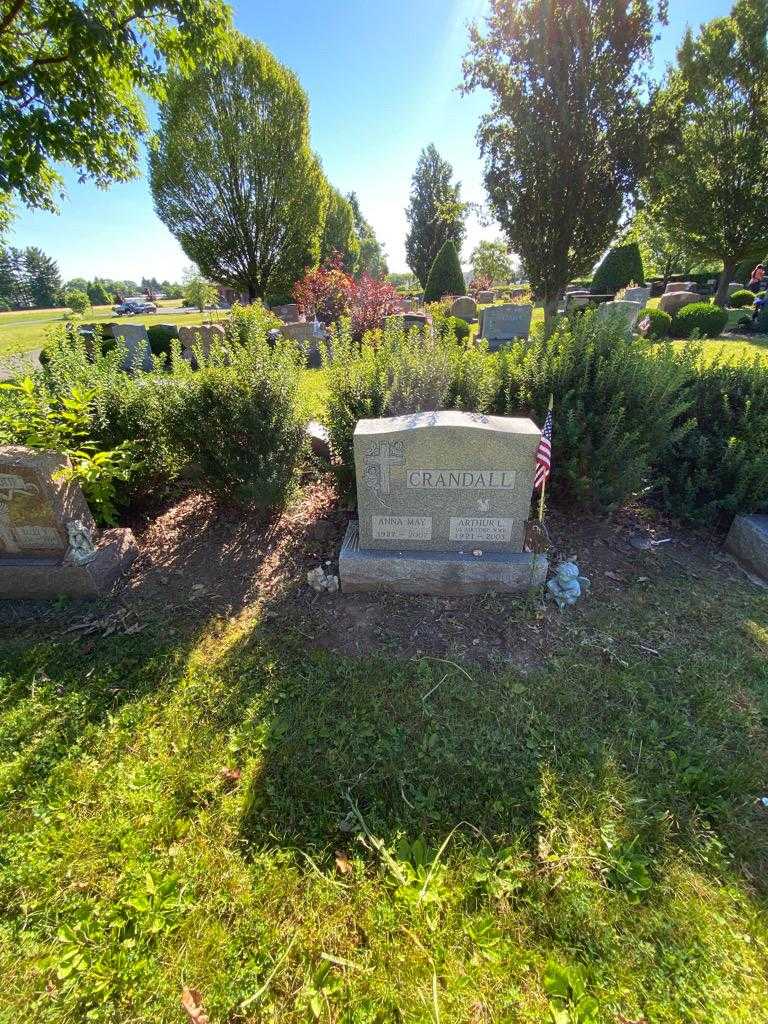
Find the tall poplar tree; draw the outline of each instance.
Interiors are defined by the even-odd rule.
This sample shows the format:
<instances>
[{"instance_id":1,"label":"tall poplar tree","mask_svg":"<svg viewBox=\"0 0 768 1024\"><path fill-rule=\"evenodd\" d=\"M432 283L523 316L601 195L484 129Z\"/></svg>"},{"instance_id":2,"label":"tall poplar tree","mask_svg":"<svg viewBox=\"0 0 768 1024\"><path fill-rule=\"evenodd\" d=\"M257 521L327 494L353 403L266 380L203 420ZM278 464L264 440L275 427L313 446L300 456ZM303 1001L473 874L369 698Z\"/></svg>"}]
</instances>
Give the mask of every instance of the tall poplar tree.
<instances>
[{"instance_id":1,"label":"tall poplar tree","mask_svg":"<svg viewBox=\"0 0 768 1024\"><path fill-rule=\"evenodd\" d=\"M434 145L431 144L422 150L412 179L409 205L405 212L410 226L405 243L407 263L424 287L431 268L437 255L448 240L453 241L459 253L466 233L465 222L466 204L462 203L460 197L461 183L452 183L453 169L450 163L441 157Z\"/></svg>"},{"instance_id":2,"label":"tall poplar tree","mask_svg":"<svg viewBox=\"0 0 768 1024\"><path fill-rule=\"evenodd\" d=\"M551 324L560 294L571 279L588 273L616 235L618 223L644 165L647 113L643 101L656 17L651 0L493 0L485 34L473 25L464 66L464 91L482 88L491 93L491 110L480 122L476 138L485 161L485 181L492 211L504 231L511 250L518 254L537 298L543 302L547 325ZM664 18L666 5L660 0L657 16Z\"/></svg>"}]
</instances>

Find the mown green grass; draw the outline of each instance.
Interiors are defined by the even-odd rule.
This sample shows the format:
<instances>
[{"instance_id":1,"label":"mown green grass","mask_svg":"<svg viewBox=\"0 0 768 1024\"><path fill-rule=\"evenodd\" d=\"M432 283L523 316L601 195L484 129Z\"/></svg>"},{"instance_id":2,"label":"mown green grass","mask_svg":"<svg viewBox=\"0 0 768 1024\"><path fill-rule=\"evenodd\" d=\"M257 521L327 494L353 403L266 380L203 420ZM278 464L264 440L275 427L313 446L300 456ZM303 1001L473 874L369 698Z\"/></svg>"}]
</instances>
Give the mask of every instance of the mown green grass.
<instances>
[{"instance_id":1,"label":"mown green grass","mask_svg":"<svg viewBox=\"0 0 768 1024\"><path fill-rule=\"evenodd\" d=\"M138 636L97 640L93 650L68 640L0 651L0 1021L177 1023L182 985L199 989L212 1022L278 1021L541 1022L567 1006L547 992L548 965L583 973L589 1002L562 1021L754 1024L768 1014L768 932L765 909L768 828L758 799L766 790L768 690L768 597L726 580L697 579L681 570L650 586L640 580L621 595L570 611L568 642L532 675L500 674L440 661L358 660L310 651L300 630L274 635L256 618L210 625L200 637L174 642L165 623ZM536 605L520 601L520 614L537 630Z\"/></svg>"}]
</instances>

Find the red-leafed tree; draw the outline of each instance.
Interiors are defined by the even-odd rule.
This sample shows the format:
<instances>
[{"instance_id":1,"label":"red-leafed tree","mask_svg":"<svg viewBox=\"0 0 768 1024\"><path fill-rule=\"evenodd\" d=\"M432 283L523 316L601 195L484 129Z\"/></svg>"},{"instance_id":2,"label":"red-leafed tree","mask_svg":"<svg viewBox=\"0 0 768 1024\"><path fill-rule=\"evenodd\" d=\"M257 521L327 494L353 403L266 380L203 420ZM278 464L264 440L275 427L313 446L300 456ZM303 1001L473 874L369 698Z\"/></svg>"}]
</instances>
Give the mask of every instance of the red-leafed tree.
<instances>
[{"instance_id":1,"label":"red-leafed tree","mask_svg":"<svg viewBox=\"0 0 768 1024\"><path fill-rule=\"evenodd\" d=\"M343 257L335 251L319 268L309 271L294 285L293 296L301 313L308 318L315 318L327 325L338 321L341 316L349 315L355 290L355 282L343 269Z\"/></svg>"},{"instance_id":2,"label":"red-leafed tree","mask_svg":"<svg viewBox=\"0 0 768 1024\"><path fill-rule=\"evenodd\" d=\"M401 304L399 294L391 284L364 273L356 285L351 312L351 330L354 338L360 340L365 332L382 326L385 318L397 312Z\"/></svg>"}]
</instances>

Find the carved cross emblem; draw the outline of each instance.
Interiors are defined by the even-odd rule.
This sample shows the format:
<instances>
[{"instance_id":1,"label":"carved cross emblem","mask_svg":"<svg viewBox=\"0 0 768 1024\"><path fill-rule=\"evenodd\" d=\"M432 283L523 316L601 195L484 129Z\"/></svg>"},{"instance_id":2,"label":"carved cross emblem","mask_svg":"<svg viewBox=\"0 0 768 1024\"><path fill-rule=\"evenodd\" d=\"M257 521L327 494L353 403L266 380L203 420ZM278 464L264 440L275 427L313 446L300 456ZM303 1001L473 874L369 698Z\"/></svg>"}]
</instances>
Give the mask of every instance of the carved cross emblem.
<instances>
[{"instance_id":1,"label":"carved cross emblem","mask_svg":"<svg viewBox=\"0 0 768 1024\"><path fill-rule=\"evenodd\" d=\"M363 474L366 483L381 503L385 504L380 495L390 493L391 487L391 480L390 471L393 466L404 466L405 459L403 441L389 442L383 441L378 444L371 444L365 454Z\"/></svg>"}]
</instances>

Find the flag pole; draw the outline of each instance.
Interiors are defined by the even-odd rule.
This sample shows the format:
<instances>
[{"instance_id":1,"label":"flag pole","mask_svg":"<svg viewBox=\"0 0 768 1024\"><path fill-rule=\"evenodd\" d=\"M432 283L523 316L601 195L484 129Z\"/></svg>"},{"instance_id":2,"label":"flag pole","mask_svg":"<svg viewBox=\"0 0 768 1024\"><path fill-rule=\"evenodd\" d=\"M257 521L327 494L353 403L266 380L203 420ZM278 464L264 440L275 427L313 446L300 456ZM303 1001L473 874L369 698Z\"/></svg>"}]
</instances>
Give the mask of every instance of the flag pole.
<instances>
[{"instance_id":1,"label":"flag pole","mask_svg":"<svg viewBox=\"0 0 768 1024\"><path fill-rule=\"evenodd\" d=\"M538 522L542 523L544 518L545 498L545 493L547 478L546 475L542 482L539 506ZM548 412L551 413L553 409L553 394L551 394L548 408Z\"/></svg>"}]
</instances>

